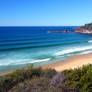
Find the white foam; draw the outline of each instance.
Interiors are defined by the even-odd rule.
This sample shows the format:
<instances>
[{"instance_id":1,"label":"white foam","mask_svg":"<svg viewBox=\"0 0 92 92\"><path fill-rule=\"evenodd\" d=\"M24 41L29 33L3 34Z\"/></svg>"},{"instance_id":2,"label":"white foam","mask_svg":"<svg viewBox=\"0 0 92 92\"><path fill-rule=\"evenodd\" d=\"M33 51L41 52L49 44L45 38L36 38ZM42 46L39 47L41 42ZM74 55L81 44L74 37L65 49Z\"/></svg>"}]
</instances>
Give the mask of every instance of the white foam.
<instances>
[{"instance_id":1,"label":"white foam","mask_svg":"<svg viewBox=\"0 0 92 92\"><path fill-rule=\"evenodd\" d=\"M36 60L32 61L31 63L41 62L45 61L49 61L50 59L51 58L46 58L48 59Z\"/></svg>"},{"instance_id":2,"label":"white foam","mask_svg":"<svg viewBox=\"0 0 92 92\"><path fill-rule=\"evenodd\" d=\"M41 62L45 62L50 60L50 58L46 58L46 59L35 60L29 59L18 60L14 61L14 59L11 63L10 61L12 60L9 60L8 64L7 62L5 63L0 63L0 66L4 66L13 65L20 65L27 64L31 63L29 64L34 63L35 63L39 62L37 63ZM3 60L3 62L4 62L4 61Z\"/></svg>"},{"instance_id":3,"label":"white foam","mask_svg":"<svg viewBox=\"0 0 92 92\"><path fill-rule=\"evenodd\" d=\"M25 64L30 64L28 63L32 64L30 63L34 64L33 63L45 62L50 60L50 58L48 58L46 59L34 60L24 60L20 62L16 62L15 65L19 65L22 64L20 65Z\"/></svg>"},{"instance_id":4,"label":"white foam","mask_svg":"<svg viewBox=\"0 0 92 92\"><path fill-rule=\"evenodd\" d=\"M75 47L66 49L62 51L60 51L54 54L54 55L58 56L56 55L62 55L75 52L79 51L83 51L87 50L92 49L92 46L89 46L85 47Z\"/></svg>"},{"instance_id":5,"label":"white foam","mask_svg":"<svg viewBox=\"0 0 92 92\"><path fill-rule=\"evenodd\" d=\"M0 66L6 66L14 62L12 61L14 60L7 59L7 60L5 59L1 59L0 62Z\"/></svg>"},{"instance_id":6,"label":"white foam","mask_svg":"<svg viewBox=\"0 0 92 92\"><path fill-rule=\"evenodd\" d=\"M87 41L90 43L92 43L92 40Z\"/></svg>"},{"instance_id":7,"label":"white foam","mask_svg":"<svg viewBox=\"0 0 92 92\"><path fill-rule=\"evenodd\" d=\"M87 51L80 53L81 54L87 54L92 52L92 51Z\"/></svg>"}]
</instances>

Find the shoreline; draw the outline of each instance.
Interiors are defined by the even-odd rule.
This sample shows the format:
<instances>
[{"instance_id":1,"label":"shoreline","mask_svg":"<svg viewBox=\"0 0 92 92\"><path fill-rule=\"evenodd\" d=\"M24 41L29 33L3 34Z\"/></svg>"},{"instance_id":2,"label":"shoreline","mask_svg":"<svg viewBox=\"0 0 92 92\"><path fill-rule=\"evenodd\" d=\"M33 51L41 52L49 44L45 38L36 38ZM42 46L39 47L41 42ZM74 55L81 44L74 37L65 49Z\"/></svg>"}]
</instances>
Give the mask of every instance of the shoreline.
<instances>
[{"instance_id":1,"label":"shoreline","mask_svg":"<svg viewBox=\"0 0 92 92\"><path fill-rule=\"evenodd\" d=\"M67 69L72 69L80 67L83 65L92 64L92 52L91 53L76 55L72 56L66 60L64 60L54 63L46 65L40 66L42 69L50 69L48 68L54 69L58 72L60 72ZM2 73L0 73L0 77L1 76L12 73L13 72L17 70L17 69L9 71ZM18 68L21 69L23 68ZM25 68L26 68L26 67L25 66Z\"/></svg>"},{"instance_id":2,"label":"shoreline","mask_svg":"<svg viewBox=\"0 0 92 92\"><path fill-rule=\"evenodd\" d=\"M75 55L71 57L66 60L60 61L55 63L42 66L42 69L48 69L49 68L54 69L59 72L67 69L71 69L78 68L84 65L91 64L92 64L92 53L89 53L85 54Z\"/></svg>"},{"instance_id":3,"label":"shoreline","mask_svg":"<svg viewBox=\"0 0 92 92\"><path fill-rule=\"evenodd\" d=\"M73 33L86 34L92 34L92 30L91 32L87 30L81 31L75 30L77 31L71 32L73 31L69 31L65 30L67 31L49 31L47 32L54 33Z\"/></svg>"}]
</instances>

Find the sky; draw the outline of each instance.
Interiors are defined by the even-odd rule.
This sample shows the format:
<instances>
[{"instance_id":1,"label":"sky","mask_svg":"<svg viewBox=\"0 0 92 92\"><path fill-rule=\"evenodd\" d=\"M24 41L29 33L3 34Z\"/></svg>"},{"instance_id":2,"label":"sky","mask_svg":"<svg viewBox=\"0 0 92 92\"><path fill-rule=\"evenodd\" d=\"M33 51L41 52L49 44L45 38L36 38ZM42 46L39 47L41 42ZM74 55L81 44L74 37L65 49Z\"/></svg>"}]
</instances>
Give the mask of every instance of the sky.
<instances>
[{"instance_id":1,"label":"sky","mask_svg":"<svg viewBox=\"0 0 92 92\"><path fill-rule=\"evenodd\" d=\"M0 0L0 26L72 26L78 26L86 24L84 23L88 23L92 22L92 0Z\"/></svg>"}]
</instances>

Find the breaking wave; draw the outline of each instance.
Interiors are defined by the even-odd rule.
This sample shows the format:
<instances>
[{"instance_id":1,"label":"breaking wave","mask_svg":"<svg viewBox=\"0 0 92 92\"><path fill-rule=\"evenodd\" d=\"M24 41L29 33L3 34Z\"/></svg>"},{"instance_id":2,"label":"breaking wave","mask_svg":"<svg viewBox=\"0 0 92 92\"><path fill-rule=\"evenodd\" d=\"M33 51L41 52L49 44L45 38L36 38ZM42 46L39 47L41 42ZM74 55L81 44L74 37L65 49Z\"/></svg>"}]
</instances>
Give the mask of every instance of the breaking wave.
<instances>
[{"instance_id":1,"label":"breaking wave","mask_svg":"<svg viewBox=\"0 0 92 92\"><path fill-rule=\"evenodd\" d=\"M4 66L13 65L18 65L29 64L36 63L45 62L50 60L50 58L45 58L47 59L41 59L35 60L29 59L17 60L15 62L12 60L13 61L9 60L8 64L7 62L5 63L0 63L0 66ZM3 62L4 62L4 61L3 60Z\"/></svg>"},{"instance_id":2,"label":"breaking wave","mask_svg":"<svg viewBox=\"0 0 92 92\"><path fill-rule=\"evenodd\" d=\"M72 53L80 51L83 51L92 49L92 46L88 46L84 47L77 47L69 48L65 50L60 51L54 54L57 55L55 56L62 55Z\"/></svg>"},{"instance_id":3,"label":"breaking wave","mask_svg":"<svg viewBox=\"0 0 92 92\"><path fill-rule=\"evenodd\" d=\"M90 43L92 43L92 40L87 41Z\"/></svg>"}]
</instances>

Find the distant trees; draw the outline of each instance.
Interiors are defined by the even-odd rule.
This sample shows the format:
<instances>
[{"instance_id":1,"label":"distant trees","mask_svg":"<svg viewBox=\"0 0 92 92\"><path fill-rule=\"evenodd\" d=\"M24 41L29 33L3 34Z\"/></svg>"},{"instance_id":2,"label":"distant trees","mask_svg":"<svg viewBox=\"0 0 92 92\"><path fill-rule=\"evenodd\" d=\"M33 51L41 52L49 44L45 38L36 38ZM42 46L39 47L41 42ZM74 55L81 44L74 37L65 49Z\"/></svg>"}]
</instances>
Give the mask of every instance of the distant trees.
<instances>
[{"instance_id":1,"label":"distant trees","mask_svg":"<svg viewBox=\"0 0 92 92\"><path fill-rule=\"evenodd\" d=\"M92 30L92 23L88 23L90 24L85 24L85 26L80 27L86 29L90 31Z\"/></svg>"}]
</instances>

